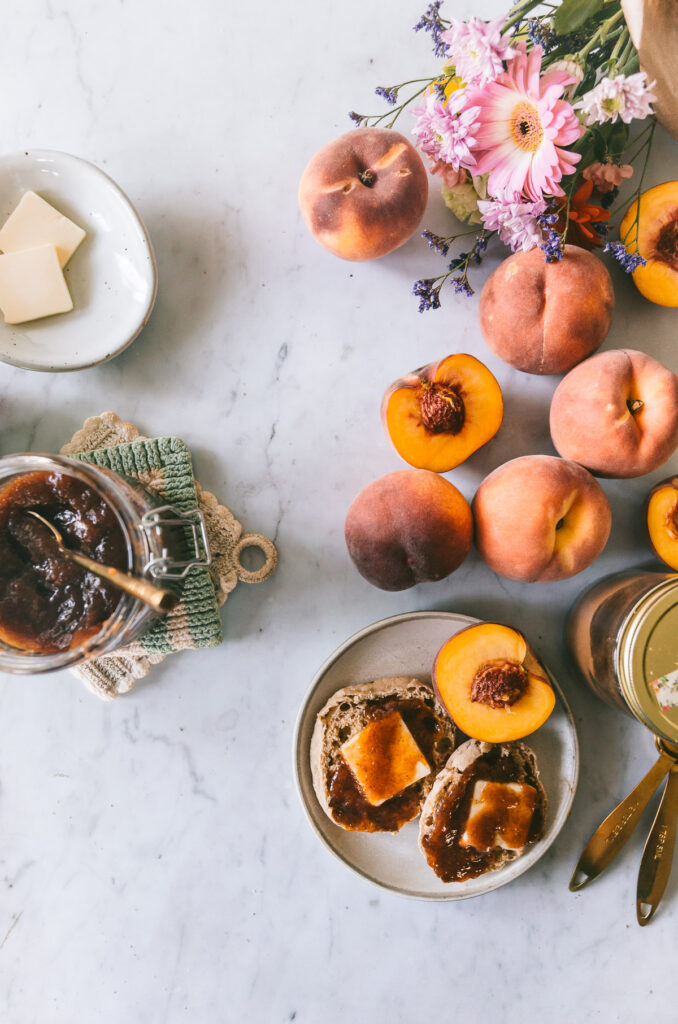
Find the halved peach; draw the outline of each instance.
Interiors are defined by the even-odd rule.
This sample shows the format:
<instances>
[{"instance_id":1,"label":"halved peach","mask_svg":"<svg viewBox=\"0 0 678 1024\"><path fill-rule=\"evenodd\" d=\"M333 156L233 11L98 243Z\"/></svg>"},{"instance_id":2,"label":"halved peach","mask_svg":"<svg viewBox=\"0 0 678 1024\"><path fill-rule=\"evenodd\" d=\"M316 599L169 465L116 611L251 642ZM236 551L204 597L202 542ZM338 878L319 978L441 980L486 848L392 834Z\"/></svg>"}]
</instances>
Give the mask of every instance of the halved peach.
<instances>
[{"instance_id":1,"label":"halved peach","mask_svg":"<svg viewBox=\"0 0 678 1024\"><path fill-rule=\"evenodd\" d=\"M471 738L492 743L508 742L519 739L535 731L547 720L555 705L555 695L542 668L520 632L509 627L494 623L482 623L462 630L445 643L436 657L433 668L434 688L455 724Z\"/></svg>"},{"instance_id":2,"label":"halved peach","mask_svg":"<svg viewBox=\"0 0 678 1024\"><path fill-rule=\"evenodd\" d=\"M678 571L678 476L664 480L656 485L650 493L646 508L646 521L651 546L656 555L671 568Z\"/></svg>"},{"instance_id":3,"label":"halved peach","mask_svg":"<svg viewBox=\"0 0 678 1024\"><path fill-rule=\"evenodd\" d=\"M678 306L678 181L669 181L643 192L639 200L634 201L623 218L620 228L620 237L629 252L634 253L637 249L646 262L635 270L631 276L640 293L656 304L672 307Z\"/></svg>"},{"instance_id":4,"label":"halved peach","mask_svg":"<svg viewBox=\"0 0 678 1024\"><path fill-rule=\"evenodd\" d=\"M397 381L387 390L382 402L382 418L386 431L399 455L412 466L440 473L446 472L463 462L497 433L503 419L503 401L500 386L488 368L476 358L467 354L455 354L416 370Z\"/></svg>"}]
</instances>

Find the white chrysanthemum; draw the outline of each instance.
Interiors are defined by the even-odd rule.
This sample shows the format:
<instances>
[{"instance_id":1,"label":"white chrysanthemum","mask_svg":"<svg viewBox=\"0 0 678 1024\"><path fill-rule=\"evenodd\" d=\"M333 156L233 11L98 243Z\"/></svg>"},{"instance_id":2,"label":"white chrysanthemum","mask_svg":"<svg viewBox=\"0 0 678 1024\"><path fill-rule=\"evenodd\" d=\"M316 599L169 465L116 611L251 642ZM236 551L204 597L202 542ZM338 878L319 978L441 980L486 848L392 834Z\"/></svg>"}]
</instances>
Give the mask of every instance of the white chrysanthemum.
<instances>
[{"instance_id":1,"label":"white chrysanthemum","mask_svg":"<svg viewBox=\"0 0 678 1024\"><path fill-rule=\"evenodd\" d=\"M582 112L586 125L597 123L614 122L619 118L626 124L635 119L643 119L653 113L652 104L657 97L651 91L653 83L648 84L645 72L638 72L630 76L620 75L613 78L605 77L591 90L582 97L575 107Z\"/></svg>"}]
</instances>

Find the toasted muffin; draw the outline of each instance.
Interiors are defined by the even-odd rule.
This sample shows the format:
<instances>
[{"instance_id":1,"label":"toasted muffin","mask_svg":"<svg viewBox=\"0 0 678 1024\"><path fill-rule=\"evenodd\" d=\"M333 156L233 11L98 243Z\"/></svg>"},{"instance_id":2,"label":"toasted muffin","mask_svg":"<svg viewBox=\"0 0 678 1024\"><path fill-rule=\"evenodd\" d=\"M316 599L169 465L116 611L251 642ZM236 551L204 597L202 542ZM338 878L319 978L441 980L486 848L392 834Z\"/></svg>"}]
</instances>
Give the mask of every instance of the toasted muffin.
<instances>
[{"instance_id":1,"label":"toasted muffin","mask_svg":"<svg viewBox=\"0 0 678 1024\"><path fill-rule=\"evenodd\" d=\"M419 845L433 871L445 882L459 882L493 871L518 858L543 835L547 803L533 751L523 741L495 744L469 739L457 748L437 776L422 809L419 830Z\"/></svg>"},{"instance_id":2,"label":"toasted muffin","mask_svg":"<svg viewBox=\"0 0 678 1024\"><path fill-rule=\"evenodd\" d=\"M436 775L447 759L454 745L454 726L438 702L430 685L411 677L390 677L343 688L333 695L318 714L311 742L310 761L315 792L323 809L336 824L347 830L374 832L395 832L419 814Z\"/></svg>"}]
</instances>

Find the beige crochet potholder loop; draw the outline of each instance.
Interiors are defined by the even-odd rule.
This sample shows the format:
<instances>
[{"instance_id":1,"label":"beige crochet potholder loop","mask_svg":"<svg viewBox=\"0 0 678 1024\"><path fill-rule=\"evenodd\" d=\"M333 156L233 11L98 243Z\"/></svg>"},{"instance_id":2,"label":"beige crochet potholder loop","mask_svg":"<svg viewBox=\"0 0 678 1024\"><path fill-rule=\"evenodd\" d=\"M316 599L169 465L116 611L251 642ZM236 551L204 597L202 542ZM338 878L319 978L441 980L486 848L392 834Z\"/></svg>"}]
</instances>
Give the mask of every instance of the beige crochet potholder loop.
<instances>
[{"instance_id":1,"label":"beige crochet potholder loop","mask_svg":"<svg viewBox=\"0 0 678 1024\"><path fill-rule=\"evenodd\" d=\"M241 525L227 507L219 503L214 495L204 490L196 483L198 503L204 517L212 558L208 571L212 582L217 603L222 606L239 581L251 583L264 582L276 568L278 556L275 545L261 534L243 534ZM86 662L74 669L74 673L100 698L110 700L131 690L137 680L147 675L153 666L165 658L165 654L150 654L137 642L115 653ZM87 420L83 426L61 450L64 455L75 455L145 440L134 425L124 422L114 413L109 412ZM242 551L251 547L259 548L264 556L264 564L256 570L249 570L240 563ZM175 650L196 647L188 632L174 629L172 633ZM151 473L139 479L149 491L156 490L159 485ZM174 613L181 620L181 601Z\"/></svg>"}]
</instances>

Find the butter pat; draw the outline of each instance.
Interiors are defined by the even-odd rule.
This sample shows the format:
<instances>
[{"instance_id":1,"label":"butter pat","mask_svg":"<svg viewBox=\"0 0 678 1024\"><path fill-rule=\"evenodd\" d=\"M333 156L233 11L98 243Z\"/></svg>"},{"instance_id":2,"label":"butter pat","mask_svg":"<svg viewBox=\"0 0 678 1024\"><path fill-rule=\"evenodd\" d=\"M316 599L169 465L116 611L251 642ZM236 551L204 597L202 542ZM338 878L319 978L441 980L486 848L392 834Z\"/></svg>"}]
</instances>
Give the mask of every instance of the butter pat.
<instances>
[{"instance_id":1,"label":"butter pat","mask_svg":"<svg viewBox=\"0 0 678 1024\"><path fill-rule=\"evenodd\" d=\"M460 840L460 845L474 848L482 852L498 848L519 852L525 847L537 800L537 790L527 783L507 783L487 781L477 781L474 786L471 805L464 832Z\"/></svg>"},{"instance_id":2,"label":"butter pat","mask_svg":"<svg viewBox=\"0 0 678 1024\"><path fill-rule=\"evenodd\" d=\"M0 256L0 306L7 324L16 324L72 310L73 304L58 258L56 247L52 245L46 245Z\"/></svg>"},{"instance_id":3,"label":"butter pat","mask_svg":"<svg viewBox=\"0 0 678 1024\"><path fill-rule=\"evenodd\" d=\"M429 774L431 770L429 765L399 712L395 711L382 718L370 722L357 734L342 745L341 753L370 805L378 806Z\"/></svg>"},{"instance_id":4,"label":"butter pat","mask_svg":"<svg viewBox=\"0 0 678 1024\"><path fill-rule=\"evenodd\" d=\"M0 251L6 254L49 244L56 246L60 266L64 267L86 235L85 231L32 191L27 191L0 231Z\"/></svg>"}]
</instances>

